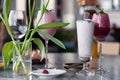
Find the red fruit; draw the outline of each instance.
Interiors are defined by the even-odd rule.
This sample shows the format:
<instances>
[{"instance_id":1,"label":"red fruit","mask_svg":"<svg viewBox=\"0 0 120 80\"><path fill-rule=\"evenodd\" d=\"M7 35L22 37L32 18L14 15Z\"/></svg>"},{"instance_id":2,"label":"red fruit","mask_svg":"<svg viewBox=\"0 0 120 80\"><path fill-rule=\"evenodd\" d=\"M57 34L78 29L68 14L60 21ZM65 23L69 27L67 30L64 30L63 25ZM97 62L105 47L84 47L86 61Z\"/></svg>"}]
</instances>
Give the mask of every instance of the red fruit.
<instances>
[{"instance_id":1,"label":"red fruit","mask_svg":"<svg viewBox=\"0 0 120 80\"><path fill-rule=\"evenodd\" d=\"M45 69L45 71L44 69L42 73L45 74L49 74L48 70Z\"/></svg>"}]
</instances>

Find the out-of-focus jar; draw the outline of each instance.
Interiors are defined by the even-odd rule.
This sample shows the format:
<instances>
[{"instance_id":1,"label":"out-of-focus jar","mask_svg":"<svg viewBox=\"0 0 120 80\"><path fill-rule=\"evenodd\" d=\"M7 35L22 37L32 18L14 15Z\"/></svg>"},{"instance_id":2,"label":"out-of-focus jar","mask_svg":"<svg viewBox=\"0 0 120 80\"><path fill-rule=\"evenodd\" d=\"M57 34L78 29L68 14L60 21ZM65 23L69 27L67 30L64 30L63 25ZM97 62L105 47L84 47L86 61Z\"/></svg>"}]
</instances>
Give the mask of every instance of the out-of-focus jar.
<instances>
[{"instance_id":1,"label":"out-of-focus jar","mask_svg":"<svg viewBox=\"0 0 120 80\"><path fill-rule=\"evenodd\" d=\"M92 16L95 12L96 14L96 6L88 5L83 7L83 12L81 13L80 11L80 15L82 16L82 19L92 19Z\"/></svg>"},{"instance_id":2,"label":"out-of-focus jar","mask_svg":"<svg viewBox=\"0 0 120 80\"><path fill-rule=\"evenodd\" d=\"M94 13L96 13L98 2L97 0L77 0L79 7L79 12L81 19L92 19L93 12Z\"/></svg>"}]
</instances>

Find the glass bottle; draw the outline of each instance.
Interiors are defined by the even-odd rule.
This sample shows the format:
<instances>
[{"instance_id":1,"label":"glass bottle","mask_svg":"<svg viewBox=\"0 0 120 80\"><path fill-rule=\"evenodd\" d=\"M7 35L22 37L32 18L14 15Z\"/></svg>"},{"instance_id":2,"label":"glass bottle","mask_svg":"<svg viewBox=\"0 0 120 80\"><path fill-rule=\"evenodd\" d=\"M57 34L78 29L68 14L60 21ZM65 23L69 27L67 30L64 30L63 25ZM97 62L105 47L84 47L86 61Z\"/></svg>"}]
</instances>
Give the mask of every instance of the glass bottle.
<instances>
[{"instance_id":1,"label":"glass bottle","mask_svg":"<svg viewBox=\"0 0 120 80\"><path fill-rule=\"evenodd\" d=\"M84 6L84 11L82 15L81 13L82 19L92 19L92 16L95 12L96 14L96 6L88 5L86 6Z\"/></svg>"},{"instance_id":2,"label":"glass bottle","mask_svg":"<svg viewBox=\"0 0 120 80\"><path fill-rule=\"evenodd\" d=\"M96 0L79 0L79 10L80 18L83 19L92 19L92 16L95 12L96 14L98 3L98 1Z\"/></svg>"}]
</instances>

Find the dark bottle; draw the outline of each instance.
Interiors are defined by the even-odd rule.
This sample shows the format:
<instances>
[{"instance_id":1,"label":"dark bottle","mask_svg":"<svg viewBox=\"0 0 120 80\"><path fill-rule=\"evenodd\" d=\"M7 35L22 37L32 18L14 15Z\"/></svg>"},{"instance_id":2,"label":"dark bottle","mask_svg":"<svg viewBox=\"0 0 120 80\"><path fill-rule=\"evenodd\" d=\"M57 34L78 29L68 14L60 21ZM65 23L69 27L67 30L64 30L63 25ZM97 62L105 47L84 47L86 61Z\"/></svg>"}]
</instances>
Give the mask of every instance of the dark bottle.
<instances>
[{"instance_id":1,"label":"dark bottle","mask_svg":"<svg viewBox=\"0 0 120 80\"><path fill-rule=\"evenodd\" d=\"M91 6L84 6L84 11L82 15L81 14L82 18L83 19L92 19L93 14L96 13L96 6L95 6L89 5Z\"/></svg>"},{"instance_id":2,"label":"dark bottle","mask_svg":"<svg viewBox=\"0 0 120 80\"><path fill-rule=\"evenodd\" d=\"M80 18L83 19L92 19L93 14L96 13L98 4L98 1L96 0L78 0L79 2L79 8L80 6L79 10Z\"/></svg>"}]
</instances>

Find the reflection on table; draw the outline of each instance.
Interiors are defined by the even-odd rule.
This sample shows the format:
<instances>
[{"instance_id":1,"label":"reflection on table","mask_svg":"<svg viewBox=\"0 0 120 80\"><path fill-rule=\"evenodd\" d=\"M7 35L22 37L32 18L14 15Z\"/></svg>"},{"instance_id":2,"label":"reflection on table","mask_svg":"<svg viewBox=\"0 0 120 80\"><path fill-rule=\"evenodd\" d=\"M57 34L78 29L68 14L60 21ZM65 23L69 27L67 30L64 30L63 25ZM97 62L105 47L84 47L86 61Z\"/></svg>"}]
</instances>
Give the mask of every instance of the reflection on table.
<instances>
[{"instance_id":1,"label":"reflection on table","mask_svg":"<svg viewBox=\"0 0 120 80\"><path fill-rule=\"evenodd\" d=\"M67 72L66 74L58 76L54 78L47 78L49 79L43 78L38 77L40 76L30 75L25 77L24 75L23 77L17 76L13 76L11 70L11 66L7 71L3 71L2 67L1 69L0 67L0 80L82 80L82 77L78 76L75 75L76 71L79 71L75 69L72 69L66 70ZM110 56L106 55L108 56L104 56L103 61L103 66L104 68L107 72L107 74L103 75L102 80L120 80L120 56L116 55L117 56ZM78 57L77 53L50 53L48 54L49 58L49 61L50 65L56 67L58 69L64 69L63 64L66 63L73 63L80 62L78 58ZM94 80L99 77L101 76L94 76L92 77L86 77L86 80L92 80L90 79ZM33 65L33 69L35 69L33 70L41 68L41 65Z\"/></svg>"}]
</instances>

